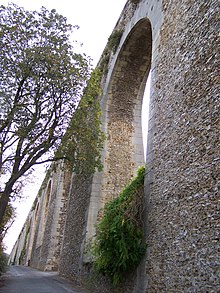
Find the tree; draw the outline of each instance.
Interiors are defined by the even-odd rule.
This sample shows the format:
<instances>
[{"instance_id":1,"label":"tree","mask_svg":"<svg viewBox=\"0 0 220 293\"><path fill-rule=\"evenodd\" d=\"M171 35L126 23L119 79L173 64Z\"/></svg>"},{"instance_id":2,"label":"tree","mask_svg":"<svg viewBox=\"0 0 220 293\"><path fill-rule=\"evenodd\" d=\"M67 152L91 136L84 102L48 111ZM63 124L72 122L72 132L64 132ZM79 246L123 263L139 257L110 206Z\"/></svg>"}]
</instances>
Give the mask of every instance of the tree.
<instances>
[{"instance_id":1,"label":"tree","mask_svg":"<svg viewBox=\"0 0 220 293\"><path fill-rule=\"evenodd\" d=\"M59 157L53 155L60 145L73 114L77 107L85 85L90 73L90 60L85 55L74 53L72 44L69 39L70 33L77 28L67 23L66 18L60 15L54 10L49 11L43 6L39 12L35 11L31 12L19 7L14 4L10 4L6 7L0 5L0 123L0 207L0 226L1 226L6 209L17 188L22 177L30 173L34 165L56 160L63 158L61 153Z\"/></svg>"},{"instance_id":2,"label":"tree","mask_svg":"<svg viewBox=\"0 0 220 293\"><path fill-rule=\"evenodd\" d=\"M0 248L1 246L2 240L3 240L7 232L10 228L14 222L16 214L16 213L15 209L11 203L9 203L6 208L3 219L2 223L0 227L0 232L1 230L0 237ZM0 250L1 252L1 248Z\"/></svg>"}]
</instances>

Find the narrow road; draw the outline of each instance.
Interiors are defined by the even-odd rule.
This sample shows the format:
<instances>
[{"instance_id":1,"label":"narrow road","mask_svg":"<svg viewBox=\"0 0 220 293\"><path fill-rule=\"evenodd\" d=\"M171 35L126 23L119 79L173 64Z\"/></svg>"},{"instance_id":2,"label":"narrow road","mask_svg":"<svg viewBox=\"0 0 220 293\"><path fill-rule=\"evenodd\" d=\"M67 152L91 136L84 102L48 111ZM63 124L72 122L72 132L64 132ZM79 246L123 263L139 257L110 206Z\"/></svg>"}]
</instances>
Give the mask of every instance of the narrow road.
<instances>
[{"instance_id":1,"label":"narrow road","mask_svg":"<svg viewBox=\"0 0 220 293\"><path fill-rule=\"evenodd\" d=\"M11 266L6 274L5 273L4 280L5 278L4 286L0 288L0 293L86 293L79 288L74 288L72 284L68 281L59 276L54 272L44 272L33 269L29 267L19 266Z\"/></svg>"}]
</instances>

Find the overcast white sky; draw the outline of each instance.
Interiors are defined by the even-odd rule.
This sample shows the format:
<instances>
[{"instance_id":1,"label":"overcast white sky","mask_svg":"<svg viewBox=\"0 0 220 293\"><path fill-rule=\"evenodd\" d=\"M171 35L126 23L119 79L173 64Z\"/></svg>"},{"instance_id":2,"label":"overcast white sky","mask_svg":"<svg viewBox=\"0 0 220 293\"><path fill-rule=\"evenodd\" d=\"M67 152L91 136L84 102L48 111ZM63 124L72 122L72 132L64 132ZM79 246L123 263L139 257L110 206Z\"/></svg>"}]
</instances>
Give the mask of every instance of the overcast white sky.
<instances>
[{"instance_id":1,"label":"overcast white sky","mask_svg":"<svg viewBox=\"0 0 220 293\"><path fill-rule=\"evenodd\" d=\"M55 8L59 14L61 14L67 18L69 23L80 26L80 29L73 35L73 39L75 39L83 44L82 51L93 59L93 65L95 66L99 60L100 57L110 35L114 27L127 0L69 0L20 0L8 1L0 0L0 4L7 5L10 1L29 10L38 10L43 6L50 10ZM25 197L20 203L17 203L17 216L16 220L5 239L5 243L7 247L7 252L9 254L18 236L36 195L43 177L45 176L43 171L33 175L34 183L28 185L23 192Z\"/></svg>"},{"instance_id":2,"label":"overcast white sky","mask_svg":"<svg viewBox=\"0 0 220 293\"><path fill-rule=\"evenodd\" d=\"M50 10L55 8L59 14L61 14L67 18L69 23L80 26L80 30L79 30L74 38L83 43L83 47L86 54L92 57L95 65L100 57L103 50L107 42L107 40L113 29L117 21L124 6L127 1L125 0L78 0L16 0L12 1L4 0L0 0L0 4L6 5L11 2L12 2L29 10L39 10L43 6Z\"/></svg>"}]
</instances>

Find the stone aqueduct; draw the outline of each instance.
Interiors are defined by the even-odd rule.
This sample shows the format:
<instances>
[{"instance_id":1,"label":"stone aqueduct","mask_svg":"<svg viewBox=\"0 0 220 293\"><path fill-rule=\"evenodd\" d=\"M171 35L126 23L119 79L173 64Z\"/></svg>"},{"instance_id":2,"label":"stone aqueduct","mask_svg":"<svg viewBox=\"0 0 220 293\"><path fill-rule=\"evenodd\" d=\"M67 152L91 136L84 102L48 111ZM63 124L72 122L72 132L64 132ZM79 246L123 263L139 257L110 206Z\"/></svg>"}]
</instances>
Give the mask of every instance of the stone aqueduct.
<instances>
[{"instance_id":1,"label":"stone aqueduct","mask_svg":"<svg viewBox=\"0 0 220 293\"><path fill-rule=\"evenodd\" d=\"M16 264L23 256L23 263L42 270L57 270L63 275L78 281L89 276L88 261L84 255L85 242L94 234L98 212L105 202L114 197L129 180L144 161L142 141L141 120L142 99L147 78L151 70L151 90L149 124L147 150L147 171L145 183L145 234L148 245L147 254L138 268L118 292L218 292L220 288L220 259L219 180L219 99L217 66L218 58L218 26L219 4L217 0L208 1L174 0L128 0L113 31L122 30L123 34L116 52L112 52L108 67L108 73L103 79L103 95L101 101L103 116L103 128L107 136L103 152L104 171L95 173L91 180L85 180L83 175L78 176L69 173L61 167L46 178L37 198L11 254L10 259ZM92 292L113 292L108 283L103 278Z\"/></svg>"}]
</instances>

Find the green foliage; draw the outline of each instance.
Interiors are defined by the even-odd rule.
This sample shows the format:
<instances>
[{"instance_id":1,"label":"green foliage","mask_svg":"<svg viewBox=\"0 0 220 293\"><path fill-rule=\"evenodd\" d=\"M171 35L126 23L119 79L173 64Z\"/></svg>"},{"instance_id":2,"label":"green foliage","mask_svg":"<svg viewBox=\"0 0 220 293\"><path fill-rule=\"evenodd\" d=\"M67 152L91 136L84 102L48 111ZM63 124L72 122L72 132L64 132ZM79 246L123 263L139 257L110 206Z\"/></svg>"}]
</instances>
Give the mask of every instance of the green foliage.
<instances>
[{"instance_id":1,"label":"green foliage","mask_svg":"<svg viewBox=\"0 0 220 293\"><path fill-rule=\"evenodd\" d=\"M0 275L5 272L6 272L7 269L8 257L4 252L4 250L1 244L0 245Z\"/></svg>"},{"instance_id":2,"label":"green foliage","mask_svg":"<svg viewBox=\"0 0 220 293\"><path fill-rule=\"evenodd\" d=\"M0 41L1 57L0 62L1 80L0 103L0 141L3 146L1 154L2 158L0 161L0 171L4 173L12 169L15 158L17 158L16 151L21 159L18 163L26 169L29 162L38 163L44 154L49 152L53 157L53 152L59 145L65 133L69 123L81 97L86 82L90 75L90 61L80 54L74 53L73 45L69 39L69 34L76 28L66 22L66 18L59 14L54 10L49 11L42 7L40 12L30 12L13 4L9 4L8 7L0 6ZM6 150L11 152L10 160L6 160ZM15 149L18 144L19 149Z\"/></svg>"},{"instance_id":3,"label":"green foliage","mask_svg":"<svg viewBox=\"0 0 220 293\"><path fill-rule=\"evenodd\" d=\"M139 263L146 250L146 245L143 240L143 224L142 220L143 208L144 184L144 178L145 168L141 167L138 171L138 175L125 188L116 199L114 199L105 205L103 212L102 217L97 226L97 234L91 245L91 252L95 259L94 266L100 272L109 276L112 280L113 285L117 285L123 278L123 274L136 267Z\"/></svg>"},{"instance_id":4,"label":"green foliage","mask_svg":"<svg viewBox=\"0 0 220 293\"><path fill-rule=\"evenodd\" d=\"M0 226L0 244L1 242L8 230L10 228L14 221L15 215L15 209L12 205L10 202L7 206L3 219L3 220Z\"/></svg>"},{"instance_id":5,"label":"green foliage","mask_svg":"<svg viewBox=\"0 0 220 293\"><path fill-rule=\"evenodd\" d=\"M14 220L15 214L15 210L12 206L10 202L6 209L6 211L4 215L3 220L0 226L0 275L6 271L7 267L8 260L8 256L4 253L4 250L3 239L8 230L11 226Z\"/></svg>"},{"instance_id":6,"label":"green foliage","mask_svg":"<svg viewBox=\"0 0 220 293\"><path fill-rule=\"evenodd\" d=\"M130 2L136 5L141 1L139 0L130 0Z\"/></svg>"},{"instance_id":7,"label":"green foliage","mask_svg":"<svg viewBox=\"0 0 220 293\"><path fill-rule=\"evenodd\" d=\"M74 52L74 42L70 41L70 34L77 28L67 23L67 19L53 10L49 11L43 7L38 11L28 11L14 4L8 4L8 6L0 5L0 71L1 75L0 82L0 176L4 176L4 180L0 180L0 224L2 223L6 207L12 197L18 197L18 189L24 177L30 174L34 165L65 158L62 153L59 158L54 156L65 134L69 124L81 98L85 86L91 72L90 58ZM77 129L81 133L87 132L88 125L82 123L82 127Z\"/></svg>"},{"instance_id":8,"label":"green foliage","mask_svg":"<svg viewBox=\"0 0 220 293\"><path fill-rule=\"evenodd\" d=\"M21 265L24 259L26 252L26 251L23 247L20 255L19 258L19 264Z\"/></svg>"},{"instance_id":9,"label":"green foliage","mask_svg":"<svg viewBox=\"0 0 220 293\"><path fill-rule=\"evenodd\" d=\"M102 71L102 74L107 74L108 70L108 65L110 58L110 51L107 47L103 52L102 56L101 57L100 63L99 64L99 69L101 73Z\"/></svg>"},{"instance_id":10,"label":"green foliage","mask_svg":"<svg viewBox=\"0 0 220 293\"><path fill-rule=\"evenodd\" d=\"M59 152L63 153L68 159L73 170L77 174L83 173L90 175L94 172L96 168L100 171L102 170L101 153L105 136L101 129L101 119L100 96L101 92L100 85L100 81L101 75L100 71L96 69L92 73L90 78L84 91L83 96L75 113L68 128L65 136L62 142L62 145L57 154L59 157Z\"/></svg>"},{"instance_id":11,"label":"green foliage","mask_svg":"<svg viewBox=\"0 0 220 293\"><path fill-rule=\"evenodd\" d=\"M110 36L108 39L107 46L107 47L115 53L117 49L121 39L123 32L122 30L115 30Z\"/></svg>"},{"instance_id":12,"label":"green foliage","mask_svg":"<svg viewBox=\"0 0 220 293\"><path fill-rule=\"evenodd\" d=\"M110 58L111 52L116 53L116 51L120 42L123 32L122 30L115 30L110 36L108 39L107 45L101 57L99 65L99 70L100 70L102 74L107 74L108 70L108 65Z\"/></svg>"}]
</instances>

